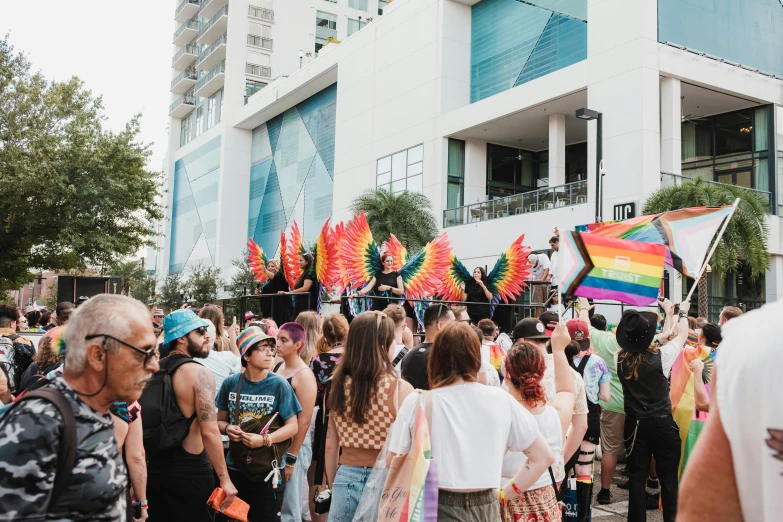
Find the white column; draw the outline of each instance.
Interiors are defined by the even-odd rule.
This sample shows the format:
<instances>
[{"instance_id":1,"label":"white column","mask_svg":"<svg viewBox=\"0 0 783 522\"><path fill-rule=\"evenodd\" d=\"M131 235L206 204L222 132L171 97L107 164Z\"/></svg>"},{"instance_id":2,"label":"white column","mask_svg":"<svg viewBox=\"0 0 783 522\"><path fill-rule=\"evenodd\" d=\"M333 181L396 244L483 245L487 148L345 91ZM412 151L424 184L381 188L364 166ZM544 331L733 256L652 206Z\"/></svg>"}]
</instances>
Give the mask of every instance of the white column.
<instances>
[{"instance_id":1,"label":"white column","mask_svg":"<svg viewBox=\"0 0 783 522\"><path fill-rule=\"evenodd\" d=\"M467 205L486 200L487 180L487 145L486 141L473 139L466 139L465 144L464 200L464 204Z\"/></svg>"},{"instance_id":2,"label":"white column","mask_svg":"<svg viewBox=\"0 0 783 522\"><path fill-rule=\"evenodd\" d=\"M681 83L679 79L668 77L662 77L660 87L661 95L661 171L676 174L681 174Z\"/></svg>"},{"instance_id":3,"label":"white column","mask_svg":"<svg viewBox=\"0 0 783 522\"><path fill-rule=\"evenodd\" d=\"M551 187L565 184L566 176L565 148L566 130L566 121L565 114L554 113L549 115L549 161L548 165L549 177L549 186Z\"/></svg>"}]
</instances>

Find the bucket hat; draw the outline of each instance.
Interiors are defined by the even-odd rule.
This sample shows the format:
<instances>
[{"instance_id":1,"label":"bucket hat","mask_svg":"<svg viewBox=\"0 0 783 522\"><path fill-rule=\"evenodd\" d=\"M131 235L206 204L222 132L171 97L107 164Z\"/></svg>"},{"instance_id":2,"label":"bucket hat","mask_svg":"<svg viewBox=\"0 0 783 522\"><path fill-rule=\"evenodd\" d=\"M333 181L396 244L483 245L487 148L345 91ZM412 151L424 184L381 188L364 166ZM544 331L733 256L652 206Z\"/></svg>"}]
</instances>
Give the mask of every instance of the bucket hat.
<instances>
[{"instance_id":1,"label":"bucket hat","mask_svg":"<svg viewBox=\"0 0 783 522\"><path fill-rule=\"evenodd\" d=\"M182 309L172 312L163 319L164 339L163 344L169 344L170 342L187 335L194 330L201 327L207 328L210 324L203 319L199 318L192 310L186 309Z\"/></svg>"}]
</instances>

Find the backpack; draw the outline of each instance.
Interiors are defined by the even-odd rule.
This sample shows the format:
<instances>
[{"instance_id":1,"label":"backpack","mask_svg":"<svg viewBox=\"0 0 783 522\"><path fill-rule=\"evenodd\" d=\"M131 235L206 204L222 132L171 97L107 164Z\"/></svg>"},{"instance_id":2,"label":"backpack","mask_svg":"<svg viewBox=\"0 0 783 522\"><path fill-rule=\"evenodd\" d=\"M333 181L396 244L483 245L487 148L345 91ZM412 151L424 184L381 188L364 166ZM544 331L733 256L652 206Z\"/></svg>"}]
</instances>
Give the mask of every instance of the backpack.
<instances>
[{"instance_id":1,"label":"backpack","mask_svg":"<svg viewBox=\"0 0 783 522\"><path fill-rule=\"evenodd\" d=\"M0 357L3 357L10 364L8 369L9 385L12 393L16 393L20 389L22 375L32 363L35 355L35 348L28 344L20 342L16 342L21 336L17 334L7 336L0 336Z\"/></svg>"},{"instance_id":2,"label":"backpack","mask_svg":"<svg viewBox=\"0 0 783 522\"><path fill-rule=\"evenodd\" d=\"M57 458L57 468L51 495L48 506L54 506L70 481L76 458L77 434L74 412L72 407L61 391L53 387L46 386L29 392L15 401L3 410L0 419L0 429L8 418L8 414L21 403L27 400L41 399L54 405L63 420L63 428L60 438L60 445Z\"/></svg>"},{"instance_id":3,"label":"backpack","mask_svg":"<svg viewBox=\"0 0 783 522\"><path fill-rule=\"evenodd\" d=\"M178 447L186 437L195 418L195 413L189 417L184 416L177 401L172 380L174 373L183 365L189 363L197 363L187 356L181 355L175 355L160 359L160 370L150 380L145 387L139 400L143 429L143 442L146 454L150 460L160 457L163 453Z\"/></svg>"}]
</instances>

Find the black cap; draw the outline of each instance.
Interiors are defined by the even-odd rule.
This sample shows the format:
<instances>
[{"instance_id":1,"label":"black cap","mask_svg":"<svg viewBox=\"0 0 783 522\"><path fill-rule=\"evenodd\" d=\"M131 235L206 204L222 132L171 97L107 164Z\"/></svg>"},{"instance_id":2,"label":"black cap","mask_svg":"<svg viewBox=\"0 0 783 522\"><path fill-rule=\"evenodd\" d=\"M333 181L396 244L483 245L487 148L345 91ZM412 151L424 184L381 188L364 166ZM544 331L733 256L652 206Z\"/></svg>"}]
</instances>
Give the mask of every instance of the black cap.
<instances>
[{"instance_id":1,"label":"black cap","mask_svg":"<svg viewBox=\"0 0 783 522\"><path fill-rule=\"evenodd\" d=\"M557 312L552 311L548 311L543 313L539 317L539 319L544 325L547 330L554 331L555 327L560 321L560 317Z\"/></svg>"},{"instance_id":2,"label":"black cap","mask_svg":"<svg viewBox=\"0 0 783 522\"><path fill-rule=\"evenodd\" d=\"M659 318L657 313L645 311L629 310L624 313L617 327L616 336L619 346L625 351L633 353L639 353L644 351L648 348L654 339Z\"/></svg>"},{"instance_id":3,"label":"black cap","mask_svg":"<svg viewBox=\"0 0 783 522\"><path fill-rule=\"evenodd\" d=\"M513 330L513 341L517 341L519 339L529 339L546 340L548 337L545 332L545 328L543 323L539 319L530 317L517 322Z\"/></svg>"}]
</instances>

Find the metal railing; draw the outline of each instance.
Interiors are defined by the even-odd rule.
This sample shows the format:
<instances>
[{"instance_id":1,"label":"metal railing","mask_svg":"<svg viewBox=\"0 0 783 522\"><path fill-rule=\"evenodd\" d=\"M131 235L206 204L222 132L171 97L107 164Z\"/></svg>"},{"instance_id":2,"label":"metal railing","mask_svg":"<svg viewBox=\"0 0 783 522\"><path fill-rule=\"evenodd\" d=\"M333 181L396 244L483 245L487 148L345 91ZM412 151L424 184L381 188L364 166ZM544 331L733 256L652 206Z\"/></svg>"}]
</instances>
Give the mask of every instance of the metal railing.
<instances>
[{"instance_id":1,"label":"metal railing","mask_svg":"<svg viewBox=\"0 0 783 522\"><path fill-rule=\"evenodd\" d=\"M197 71L192 68L188 68L180 73L172 79L171 84L172 89L176 84L185 79L196 80L197 78Z\"/></svg>"},{"instance_id":2,"label":"metal railing","mask_svg":"<svg viewBox=\"0 0 783 522\"><path fill-rule=\"evenodd\" d=\"M678 174L661 172L661 188L664 188L672 186L680 186L684 180L691 181L695 179L695 178ZM733 185L707 180L703 180L707 183L719 186L727 185L736 187L759 194L761 196L767 201L770 206L767 210L769 212L771 208L772 196L771 192L746 187L739 185Z\"/></svg>"},{"instance_id":3,"label":"metal railing","mask_svg":"<svg viewBox=\"0 0 783 522\"><path fill-rule=\"evenodd\" d=\"M223 16L229 15L228 14L229 5L227 4L217 11L210 19L210 20L204 23L199 32L199 37L205 33Z\"/></svg>"},{"instance_id":4,"label":"metal railing","mask_svg":"<svg viewBox=\"0 0 783 522\"><path fill-rule=\"evenodd\" d=\"M271 67L258 65L259 64L246 63L246 73L264 77L271 78Z\"/></svg>"},{"instance_id":5,"label":"metal railing","mask_svg":"<svg viewBox=\"0 0 783 522\"><path fill-rule=\"evenodd\" d=\"M200 0L184 0L184 1L180 3L177 7L175 11L175 17L179 15L179 14L188 4L192 4L198 6L200 5Z\"/></svg>"},{"instance_id":6,"label":"metal railing","mask_svg":"<svg viewBox=\"0 0 783 522\"><path fill-rule=\"evenodd\" d=\"M258 47L269 50L273 50L273 39L264 37L251 34L247 34L247 44L253 46Z\"/></svg>"},{"instance_id":7,"label":"metal railing","mask_svg":"<svg viewBox=\"0 0 783 522\"><path fill-rule=\"evenodd\" d=\"M194 66L197 66L221 45L227 44L227 33L224 33L220 36L208 46L203 49L196 60Z\"/></svg>"},{"instance_id":8,"label":"metal railing","mask_svg":"<svg viewBox=\"0 0 783 522\"><path fill-rule=\"evenodd\" d=\"M195 89L193 89L197 91L216 76L221 73L225 73L225 61L223 61L220 63L208 73L200 78L196 84Z\"/></svg>"},{"instance_id":9,"label":"metal railing","mask_svg":"<svg viewBox=\"0 0 783 522\"><path fill-rule=\"evenodd\" d=\"M178 36L180 36L184 31L188 29L192 29L198 31L200 28L200 24L198 20L192 19L182 23L177 29L174 34L174 40L176 40Z\"/></svg>"},{"instance_id":10,"label":"metal railing","mask_svg":"<svg viewBox=\"0 0 783 522\"><path fill-rule=\"evenodd\" d=\"M200 46L197 44L190 45L190 44L184 47L177 52L174 56L172 60L172 65L178 61L184 54L190 54L198 56L200 52Z\"/></svg>"},{"instance_id":11,"label":"metal railing","mask_svg":"<svg viewBox=\"0 0 783 522\"><path fill-rule=\"evenodd\" d=\"M553 187L547 187L532 191L446 210L443 214L443 228L507 217L521 214L570 206L587 202L587 181L584 180Z\"/></svg>"},{"instance_id":12,"label":"metal railing","mask_svg":"<svg viewBox=\"0 0 783 522\"><path fill-rule=\"evenodd\" d=\"M192 93L186 93L176 99L170 106L169 113L173 112L178 106L183 104L186 105L196 106L196 96Z\"/></svg>"},{"instance_id":13,"label":"metal railing","mask_svg":"<svg viewBox=\"0 0 783 522\"><path fill-rule=\"evenodd\" d=\"M270 9L250 5L247 13L251 16L272 22L274 21L274 11Z\"/></svg>"}]
</instances>

